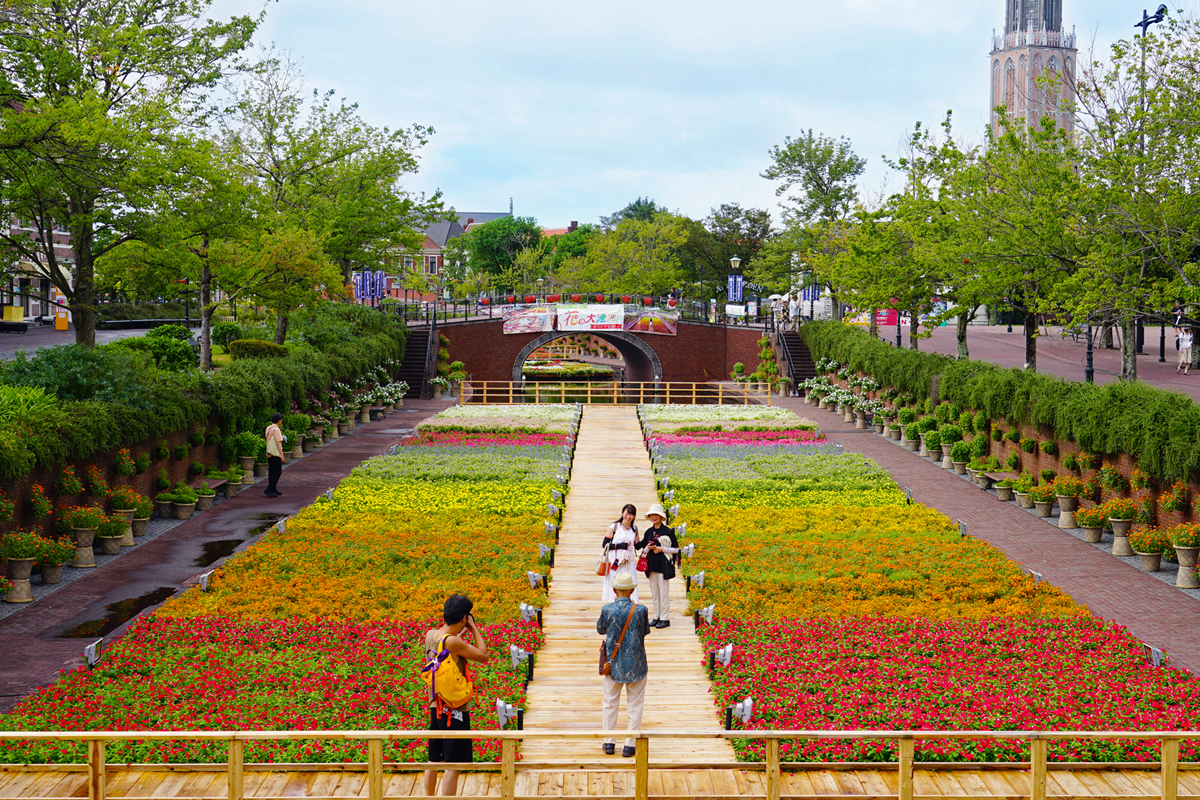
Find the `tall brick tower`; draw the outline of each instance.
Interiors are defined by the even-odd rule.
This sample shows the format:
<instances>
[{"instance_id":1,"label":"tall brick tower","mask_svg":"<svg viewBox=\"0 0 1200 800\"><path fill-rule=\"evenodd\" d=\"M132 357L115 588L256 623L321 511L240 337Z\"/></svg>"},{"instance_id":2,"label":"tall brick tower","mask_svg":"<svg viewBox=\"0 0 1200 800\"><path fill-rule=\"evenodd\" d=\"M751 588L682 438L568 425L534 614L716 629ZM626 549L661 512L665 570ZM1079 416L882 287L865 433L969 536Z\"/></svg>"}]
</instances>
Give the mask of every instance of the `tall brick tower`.
<instances>
[{"instance_id":1,"label":"tall brick tower","mask_svg":"<svg viewBox=\"0 0 1200 800\"><path fill-rule=\"evenodd\" d=\"M991 58L991 122L993 130L997 130L998 116L995 110L997 106L1005 106L1011 119L1022 119L1027 124L1036 124L1044 117L1050 116L1069 133L1073 133L1073 118L1067 107L1074 96L1076 58L1075 31L1064 31L1062 19L1062 0L1006 0L1005 28L1000 35L994 31ZM1037 79L1045 74L1053 78L1050 87L1044 88Z\"/></svg>"}]
</instances>

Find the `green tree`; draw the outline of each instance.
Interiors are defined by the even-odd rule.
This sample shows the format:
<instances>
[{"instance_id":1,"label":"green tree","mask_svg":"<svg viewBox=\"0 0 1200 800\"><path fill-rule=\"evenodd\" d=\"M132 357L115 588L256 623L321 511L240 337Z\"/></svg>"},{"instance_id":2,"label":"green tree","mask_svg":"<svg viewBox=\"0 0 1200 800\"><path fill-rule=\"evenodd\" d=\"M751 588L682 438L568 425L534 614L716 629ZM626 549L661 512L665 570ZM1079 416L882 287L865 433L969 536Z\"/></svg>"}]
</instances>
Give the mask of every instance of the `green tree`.
<instances>
[{"instance_id":1,"label":"green tree","mask_svg":"<svg viewBox=\"0 0 1200 800\"><path fill-rule=\"evenodd\" d=\"M648 221L629 218L621 220L614 229L589 238L586 256L568 259L554 277L555 283L569 290L585 292L622 292L632 294L663 294L678 283L682 275L679 252L688 235L685 218L661 211Z\"/></svg>"},{"instance_id":2,"label":"green tree","mask_svg":"<svg viewBox=\"0 0 1200 800\"><path fill-rule=\"evenodd\" d=\"M152 203L155 188L181 179L176 149L182 129L201 123L208 110L205 91L231 69L256 28L256 21L246 16L220 22L203 19L210 0L114 0L101 4L83 0L28 0L0 15L0 218L21 220L35 227L37 237L0 230L0 242L11 256L35 262L68 299L79 343L89 347L95 344L95 264L98 257L135 236L140 216ZM64 264L53 251L54 230L67 230L75 256L74 265Z\"/></svg>"},{"instance_id":3,"label":"green tree","mask_svg":"<svg viewBox=\"0 0 1200 800\"><path fill-rule=\"evenodd\" d=\"M457 239L458 245L465 254L467 263L473 273L501 276L511 269L518 254L526 250L540 247L543 238L541 228L533 217L516 217L504 216L475 227Z\"/></svg>"},{"instance_id":4,"label":"green tree","mask_svg":"<svg viewBox=\"0 0 1200 800\"><path fill-rule=\"evenodd\" d=\"M629 219L645 222L651 222L658 214L667 212L666 208L658 205L655 201L649 198L639 197L625 207L609 216L601 216L600 225L603 230L608 231L615 229L621 221Z\"/></svg>"}]
</instances>

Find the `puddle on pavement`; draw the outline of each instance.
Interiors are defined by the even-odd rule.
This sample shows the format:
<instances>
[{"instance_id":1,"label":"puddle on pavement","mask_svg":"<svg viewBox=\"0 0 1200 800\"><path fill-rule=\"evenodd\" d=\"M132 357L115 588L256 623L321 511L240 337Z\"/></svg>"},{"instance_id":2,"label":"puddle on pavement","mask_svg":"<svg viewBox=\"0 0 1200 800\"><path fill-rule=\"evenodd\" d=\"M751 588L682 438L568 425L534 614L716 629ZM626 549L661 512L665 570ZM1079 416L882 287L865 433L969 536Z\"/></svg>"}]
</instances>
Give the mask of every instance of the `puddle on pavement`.
<instances>
[{"instance_id":1,"label":"puddle on pavement","mask_svg":"<svg viewBox=\"0 0 1200 800\"><path fill-rule=\"evenodd\" d=\"M249 533L251 538L259 535L275 525L278 521L289 516L285 514L278 514L260 513L257 518L264 521L261 524L250 529Z\"/></svg>"},{"instance_id":2,"label":"puddle on pavement","mask_svg":"<svg viewBox=\"0 0 1200 800\"><path fill-rule=\"evenodd\" d=\"M231 555L237 547L249 539L226 539L207 542L203 545L203 554L194 561L195 565L199 567L209 566L221 559Z\"/></svg>"},{"instance_id":3,"label":"puddle on pavement","mask_svg":"<svg viewBox=\"0 0 1200 800\"><path fill-rule=\"evenodd\" d=\"M60 634L59 638L103 637L137 615L143 610L162 602L173 595L177 589L170 587L161 587L155 590L137 597L111 604L106 607L108 613L103 618L84 622Z\"/></svg>"}]
</instances>

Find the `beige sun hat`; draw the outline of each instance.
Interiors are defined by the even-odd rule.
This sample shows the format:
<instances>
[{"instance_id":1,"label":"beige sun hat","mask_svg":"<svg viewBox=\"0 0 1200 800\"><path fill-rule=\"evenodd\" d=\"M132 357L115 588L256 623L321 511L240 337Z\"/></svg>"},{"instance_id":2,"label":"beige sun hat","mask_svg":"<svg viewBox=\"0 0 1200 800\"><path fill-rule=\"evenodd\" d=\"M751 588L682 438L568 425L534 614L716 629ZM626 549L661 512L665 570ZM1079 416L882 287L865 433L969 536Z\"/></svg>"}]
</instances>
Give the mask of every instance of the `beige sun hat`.
<instances>
[{"instance_id":1,"label":"beige sun hat","mask_svg":"<svg viewBox=\"0 0 1200 800\"><path fill-rule=\"evenodd\" d=\"M631 573L627 572L620 572L614 579L611 587L615 590L631 590L635 588L637 583L635 576Z\"/></svg>"},{"instance_id":2,"label":"beige sun hat","mask_svg":"<svg viewBox=\"0 0 1200 800\"><path fill-rule=\"evenodd\" d=\"M659 503L654 503L646 513L647 520L652 515L658 515L665 521L667 520L668 516L663 506Z\"/></svg>"}]
</instances>

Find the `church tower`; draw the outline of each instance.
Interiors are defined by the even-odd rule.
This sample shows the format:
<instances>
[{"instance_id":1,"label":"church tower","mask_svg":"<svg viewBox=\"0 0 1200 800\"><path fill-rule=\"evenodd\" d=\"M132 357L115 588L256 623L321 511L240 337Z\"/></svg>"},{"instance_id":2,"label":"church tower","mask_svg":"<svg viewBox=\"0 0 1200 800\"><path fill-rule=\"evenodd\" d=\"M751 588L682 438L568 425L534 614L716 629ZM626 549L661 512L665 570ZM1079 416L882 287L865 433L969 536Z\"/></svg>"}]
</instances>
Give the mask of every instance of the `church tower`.
<instances>
[{"instance_id":1,"label":"church tower","mask_svg":"<svg viewBox=\"0 0 1200 800\"><path fill-rule=\"evenodd\" d=\"M1070 134L1074 131L1073 117L1067 108L1074 97L1076 50L1074 28L1069 33L1064 30L1062 20L1062 0L1006 0L1005 30L1001 35L993 31L993 46L991 54L991 124L994 132L998 129L997 106L1005 106L1011 119L1037 125L1043 117L1051 117ZM1044 88L1037 79L1048 74L1052 79L1048 88Z\"/></svg>"}]
</instances>

